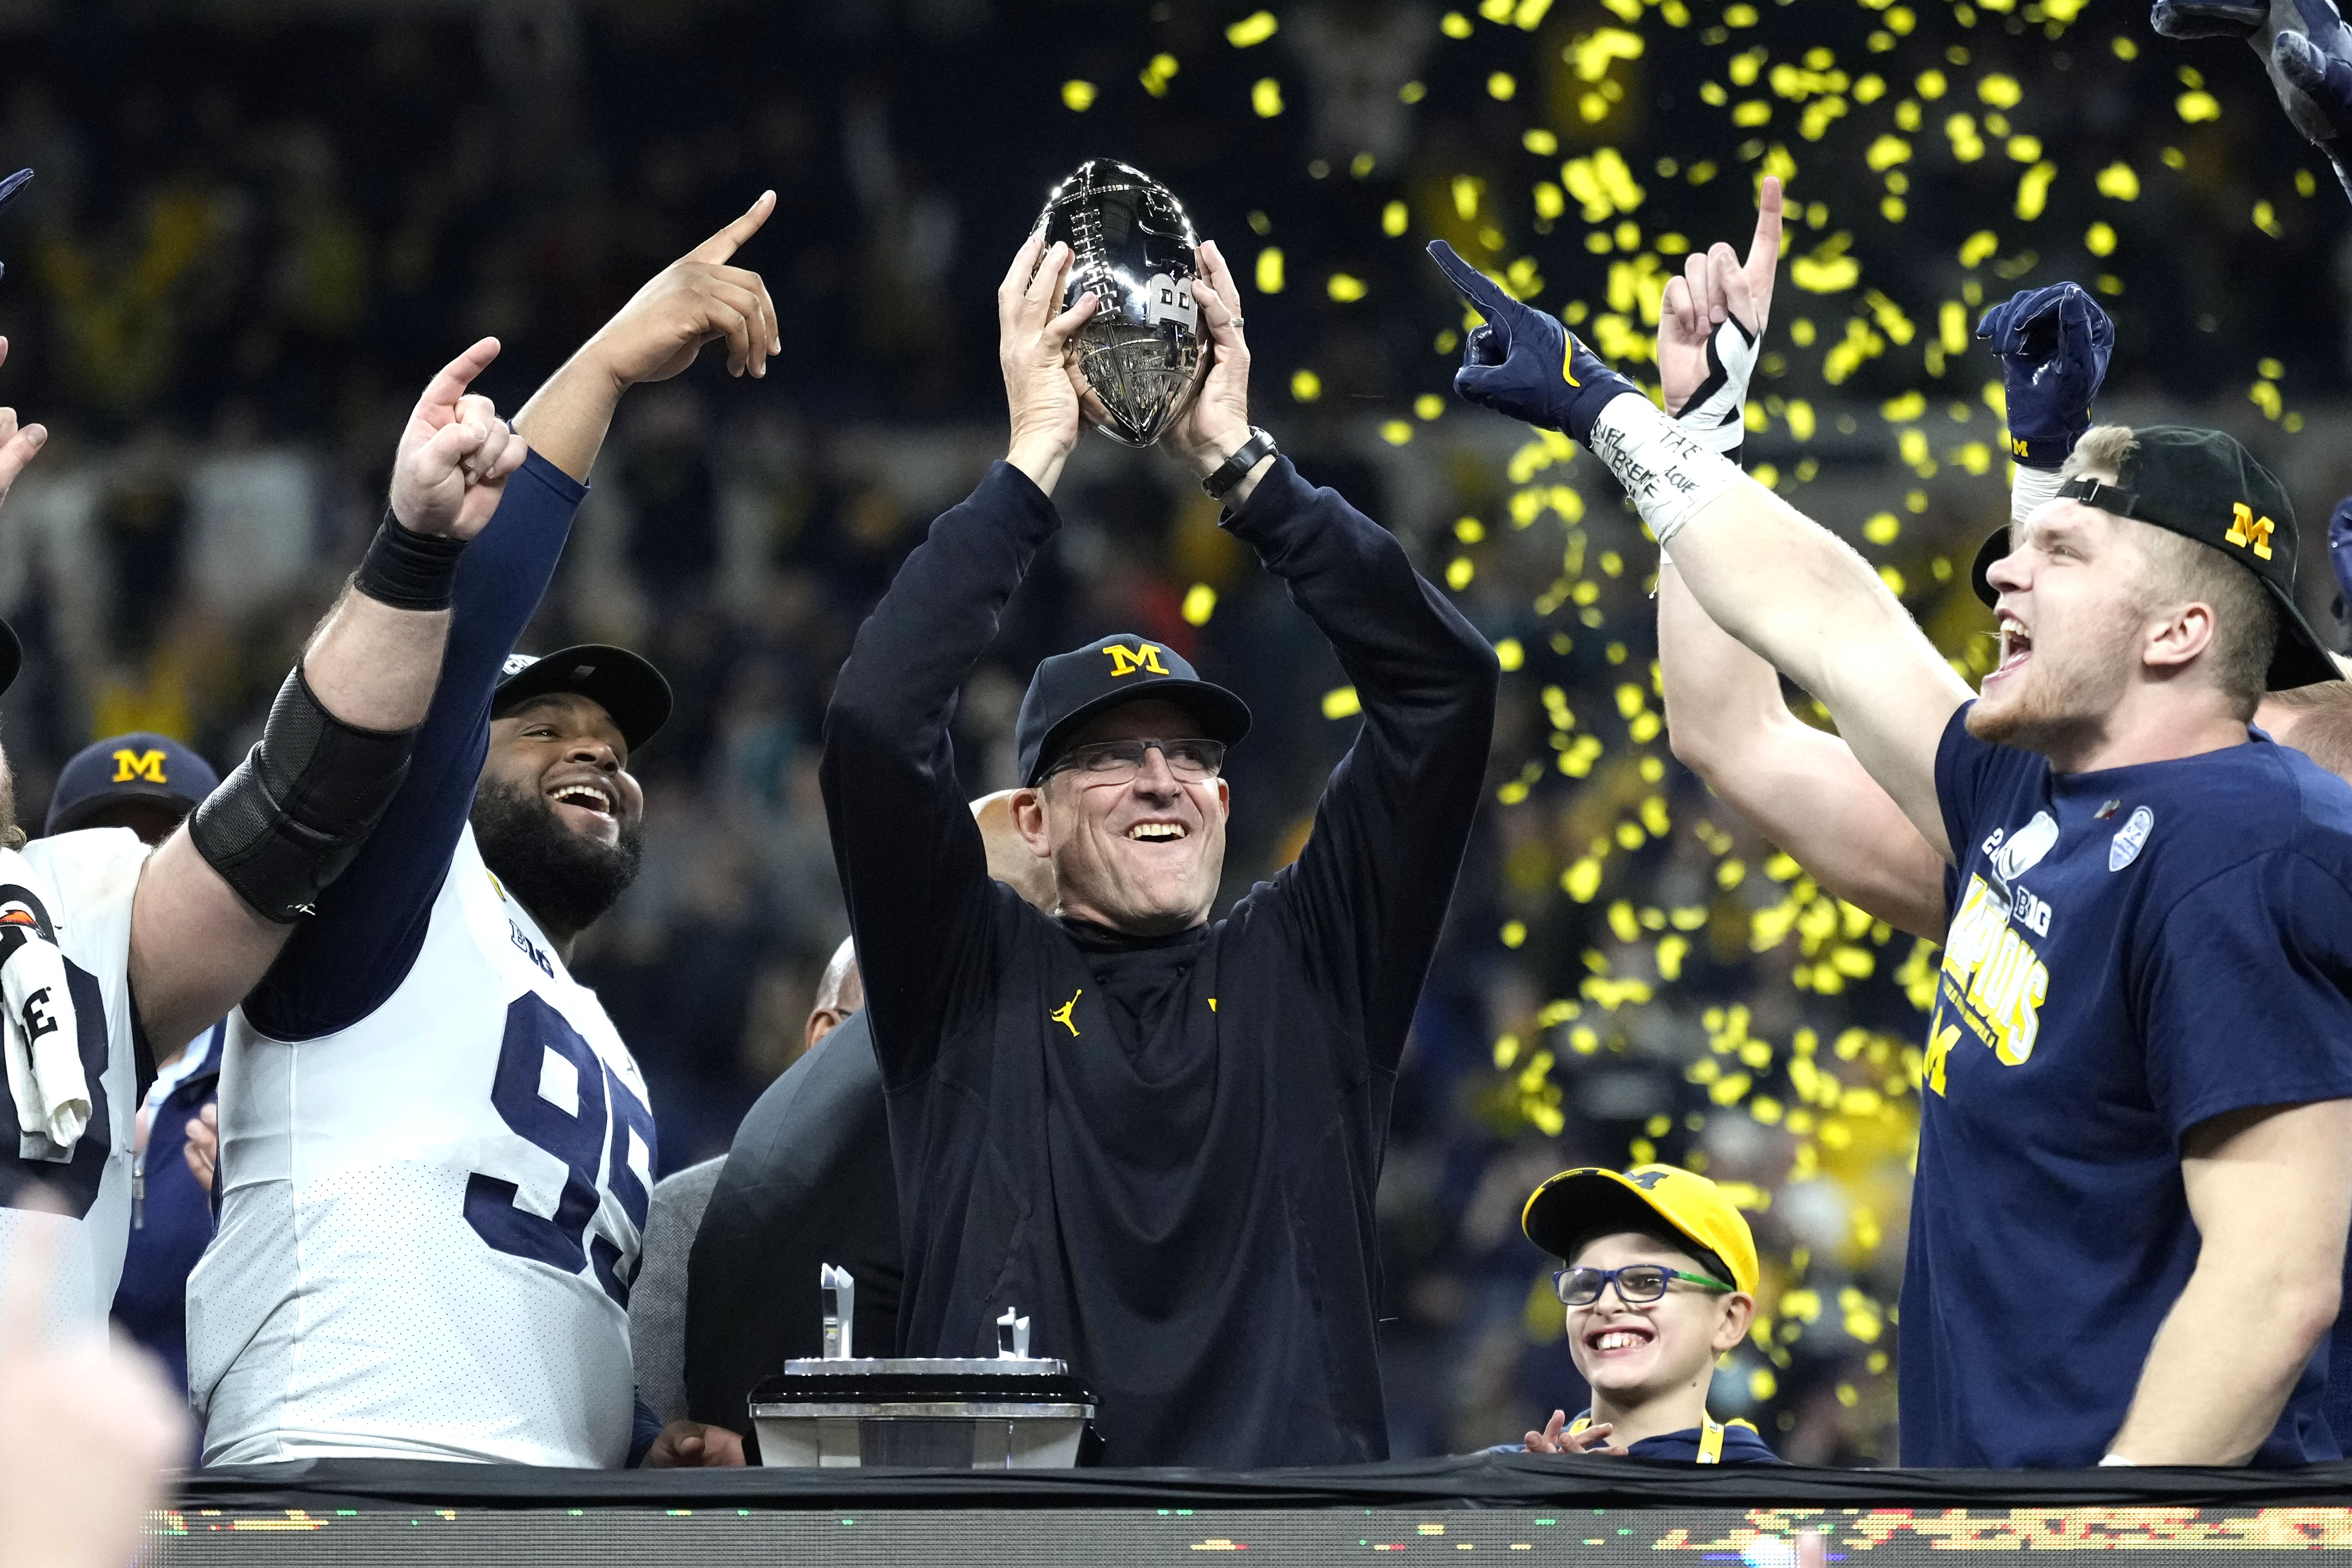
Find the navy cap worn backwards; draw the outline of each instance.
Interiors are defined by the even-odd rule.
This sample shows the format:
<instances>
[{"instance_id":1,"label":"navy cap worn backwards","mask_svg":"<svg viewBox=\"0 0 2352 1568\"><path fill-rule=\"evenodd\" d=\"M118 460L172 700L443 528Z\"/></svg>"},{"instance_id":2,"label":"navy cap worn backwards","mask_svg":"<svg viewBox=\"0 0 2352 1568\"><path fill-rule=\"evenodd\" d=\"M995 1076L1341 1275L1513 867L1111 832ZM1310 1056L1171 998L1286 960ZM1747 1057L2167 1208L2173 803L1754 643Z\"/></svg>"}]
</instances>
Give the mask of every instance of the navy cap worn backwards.
<instances>
[{"instance_id":1,"label":"navy cap worn backwards","mask_svg":"<svg viewBox=\"0 0 2352 1568\"><path fill-rule=\"evenodd\" d=\"M110 808L129 801L152 801L190 811L216 788L220 781L216 771L201 757L181 743L161 735L140 731L100 740L75 754L60 770L45 821L45 836L76 831Z\"/></svg>"},{"instance_id":2,"label":"navy cap worn backwards","mask_svg":"<svg viewBox=\"0 0 2352 1568\"><path fill-rule=\"evenodd\" d=\"M506 660L492 699L491 716L499 717L532 697L565 692L586 697L605 708L633 754L655 736L671 715L674 695L668 683L650 663L635 653L613 646L587 644L561 649L541 658L516 653Z\"/></svg>"},{"instance_id":3,"label":"navy cap worn backwards","mask_svg":"<svg viewBox=\"0 0 2352 1568\"><path fill-rule=\"evenodd\" d=\"M1116 706L1138 700L1168 701L1190 711L1207 737L1232 745L1244 737L1251 724L1248 707L1232 692L1200 679L1191 664L1165 646L1129 633L1106 637L1077 650L1046 659L1039 664L1022 704L1015 730L1019 770L1024 787L1035 787L1075 735L1093 717Z\"/></svg>"},{"instance_id":4,"label":"navy cap worn backwards","mask_svg":"<svg viewBox=\"0 0 2352 1568\"><path fill-rule=\"evenodd\" d=\"M2116 483L2110 485L2084 476L2070 477L2058 496L2158 527L2211 547L2252 571L2270 597L2277 625L2276 649L2266 677L2269 690L2284 690L2341 678L2324 644L2304 617L2294 597L2298 531L2284 486L2232 437L2220 431L2180 426L2134 428L2135 448L2122 459ZM1979 550L1972 570L1974 591L1989 605L1999 598L1988 577L1990 566L2011 552L2007 527L1995 531Z\"/></svg>"}]
</instances>

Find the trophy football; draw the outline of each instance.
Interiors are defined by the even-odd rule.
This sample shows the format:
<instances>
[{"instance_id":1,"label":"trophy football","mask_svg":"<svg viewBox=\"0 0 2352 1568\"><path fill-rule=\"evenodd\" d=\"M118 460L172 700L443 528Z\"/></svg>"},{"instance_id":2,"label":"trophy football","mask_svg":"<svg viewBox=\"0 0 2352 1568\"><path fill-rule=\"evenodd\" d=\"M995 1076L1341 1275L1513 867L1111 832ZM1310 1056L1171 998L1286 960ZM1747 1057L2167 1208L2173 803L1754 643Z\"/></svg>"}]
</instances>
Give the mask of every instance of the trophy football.
<instances>
[{"instance_id":1,"label":"trophy football","mask_svg":"<svg viewBox=\"0 0 2352 1568\"><path fill-rule=\"evenodd\" d=\"M1140 171L1112 159L1088 160L1050 193L1041 220L1048 245L1059 240L1071 246L1073 260L1062 308L1074 305L1083 291L1096 295L1098 308L1073 339L1070 350L1108 418L1097 428L1124 444L1140 448L1154 444L1186 409L1205 373L1209 359L1193 292L1197 276L1196 236L1189 216L1171 193Z\"/></svg>"}]
</instances>

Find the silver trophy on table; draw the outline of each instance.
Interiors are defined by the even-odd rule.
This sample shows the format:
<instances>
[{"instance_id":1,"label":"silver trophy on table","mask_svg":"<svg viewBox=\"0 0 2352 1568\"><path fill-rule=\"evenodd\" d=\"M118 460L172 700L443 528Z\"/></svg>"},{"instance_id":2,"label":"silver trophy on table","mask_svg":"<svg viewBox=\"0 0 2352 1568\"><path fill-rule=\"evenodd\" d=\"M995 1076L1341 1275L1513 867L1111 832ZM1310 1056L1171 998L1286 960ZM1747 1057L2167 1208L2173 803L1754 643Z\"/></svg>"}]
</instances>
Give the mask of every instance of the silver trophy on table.
<instances>
[{"instance_id":1,"label":"silver trophy on table","mask_svg":"<svg viewBox=\"0 0 2352 1568\"><path fill-rule=\"evenodd\" d=\"M1197 280L1196 235L1189 216L1171 193L1140 171L1112 159L1090 159L1051 193L1041 218L1047 244L1067 242L1074 254L1063 308L1075 305L1082 292L1097 296L1098 307L1072 340L1072 353L1105 412L1104 433L1133 447L1150 446L1184 413L1205 373L1210 358L1193 291Z\"/></svg>"}]
</instances>

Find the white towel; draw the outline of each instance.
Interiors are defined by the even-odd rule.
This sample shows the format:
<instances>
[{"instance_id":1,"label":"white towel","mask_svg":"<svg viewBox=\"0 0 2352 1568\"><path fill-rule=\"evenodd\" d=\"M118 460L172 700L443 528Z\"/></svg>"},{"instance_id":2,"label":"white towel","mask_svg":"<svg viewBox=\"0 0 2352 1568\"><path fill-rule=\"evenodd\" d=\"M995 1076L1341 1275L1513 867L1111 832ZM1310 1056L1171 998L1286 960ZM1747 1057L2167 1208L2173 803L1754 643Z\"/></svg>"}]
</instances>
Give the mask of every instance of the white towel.
<instances>
[{"instance_id":1,"label":"white towel","mask_svg":"<svg viewBox=\"0 0 2352 1568\"><path fill-rule=\"evenodd\" d=\"M5 1050L8 1087L18 1112L21 1158L68 1161L92 1115L90 1092L79 1057L78 1023L60 950L31 927L11 922L0 925L0 1002L5 1009Z\"/></svg>"}]
</instances>

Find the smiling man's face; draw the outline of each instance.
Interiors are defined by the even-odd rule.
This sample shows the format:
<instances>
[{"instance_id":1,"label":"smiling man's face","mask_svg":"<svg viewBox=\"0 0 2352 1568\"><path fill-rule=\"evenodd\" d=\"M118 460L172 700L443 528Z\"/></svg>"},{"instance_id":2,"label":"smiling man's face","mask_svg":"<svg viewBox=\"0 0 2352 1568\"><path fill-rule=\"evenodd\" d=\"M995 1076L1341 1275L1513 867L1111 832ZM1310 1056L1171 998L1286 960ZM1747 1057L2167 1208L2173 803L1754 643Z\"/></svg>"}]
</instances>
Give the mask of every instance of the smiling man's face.
<instances>
[{"instance_id":1,"label":"smiling man's face","mask_svg":"<svg viewBox=\"0 0 2352 1568\"><path fill-rule=\"evenodd\" d=\"M552 694L528 700L492 722L489 745L471 817L484 862L560 943L596 920L628 886L639 862L644 799L642 789L626 769L627 747L619 729L601 704L573 694Z\"/></svg>"},{"instance_id":2,"label":"smiling man's face","mask_svg":"<svg viewBox=\"0 0 2352 1568\"><path fill-rule=\"evenodd\" d=\"M1175 778L1160 750L1153 748L1132 780L1097 783L1078 768L1052 773L1038 788L1016 792L1013 803L1014 824L1034 852L1053 861L1062 912L1133 936L1165 935L1205 923L1221 880L1230 793L1223 778L1190 782ZM1063 755L1097 742L1141 738L1171 740L1205 737L1206 732L1188 710L1171 703L1143 699L1103 713L1072 737Z\"/></svg>"},{"instance_id":3,"label":"smiling man's face","mask_svg":"<svg viewBox=\"0 0 2352 1568\"><path fill-rule=\"evenodd\" d=\"M619 729L601 705L576 694L560 693L531 698L493 722L483 781L542 800L557 821L575 835L602 845L613 846L642 819L644 800L641 788L626 769L627 747Z\"/></svg>"}]
</instances>

